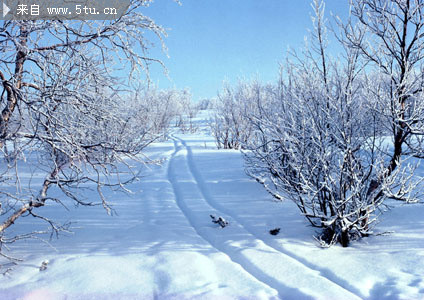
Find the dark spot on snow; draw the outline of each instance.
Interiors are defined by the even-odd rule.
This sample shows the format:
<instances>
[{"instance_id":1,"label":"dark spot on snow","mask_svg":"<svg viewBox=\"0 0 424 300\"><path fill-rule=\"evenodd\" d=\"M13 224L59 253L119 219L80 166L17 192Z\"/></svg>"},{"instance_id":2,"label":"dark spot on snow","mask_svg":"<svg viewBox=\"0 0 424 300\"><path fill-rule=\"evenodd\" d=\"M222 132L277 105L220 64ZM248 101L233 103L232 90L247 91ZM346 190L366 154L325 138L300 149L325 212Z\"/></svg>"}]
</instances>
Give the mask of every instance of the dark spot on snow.
<instances>
[{"instance_id":1,"label":"dark spot on snow","mask_svg":"<svg viewBox=\"0 0 424 300\"><path fill-rule=\"evenodd\" d=\"M269 232L271 235L275 235L279 234L280 230L280 228L276 228L269 230Z\"/></svg>"},{"instance_id":2,"label":"dark spot on snow","mask_svg":"<svg viewBox=\"0 0 424 300\"><path fill-rule=\"evenodd\" d=\"M226 226L230 223L224 219L224 218L220 216L218 217L213 216L215 215L210 215L211 218L213 223L218 224L222 227L221 228L227 227Z\"/></svg>"}]
</instances>

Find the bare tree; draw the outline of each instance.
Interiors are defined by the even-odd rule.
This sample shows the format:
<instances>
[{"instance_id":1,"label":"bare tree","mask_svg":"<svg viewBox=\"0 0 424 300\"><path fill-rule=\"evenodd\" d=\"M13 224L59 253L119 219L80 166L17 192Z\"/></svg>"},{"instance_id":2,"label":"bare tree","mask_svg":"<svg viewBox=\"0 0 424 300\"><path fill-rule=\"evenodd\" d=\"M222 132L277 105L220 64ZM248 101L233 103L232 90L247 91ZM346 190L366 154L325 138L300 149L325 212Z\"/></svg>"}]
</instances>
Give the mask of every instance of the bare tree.
<instances>
[{"instance_id":1,"label":"bare tree","mask_svg":"<svg viewBox=\"0 0 424 300\"><path fill-rule=\"evenodd\" d=\"M129 111L131 104L124 97L126 87L141 74L147 74L151 63L163 63L148 56L150 44L145 38L145 31L151 31L161 42L166 32L151 19L140 13L140 8L150 4L151 0L134 0L126 14L116 20L108 21L4 21L0 28L0 76L2 83L0 129L0 146L3 159L0 178L2 186L0 193L0 255L6 256L7 244L33 235L29 233L18 236L8 235L8 229L22 216L29 215L47 221L56 233L64 228L44 217L36 210L50 200L60 202L65 198L84 205L94 205L96 199L84 199L79 191L80 187L87 183L93 184L105 209L110 213L111 209L102 191L106 187L121 188L135 177L127 158L136 159L136 155L157 136L150 131L149 124L141 125ZM21 179L21 172L26 168L46 175L41 181ZM61 196L49 196L49 190L54 189L61 192ZM114 77L119 73L130 74L127 78Z\"/></svg>"}]
</instances>

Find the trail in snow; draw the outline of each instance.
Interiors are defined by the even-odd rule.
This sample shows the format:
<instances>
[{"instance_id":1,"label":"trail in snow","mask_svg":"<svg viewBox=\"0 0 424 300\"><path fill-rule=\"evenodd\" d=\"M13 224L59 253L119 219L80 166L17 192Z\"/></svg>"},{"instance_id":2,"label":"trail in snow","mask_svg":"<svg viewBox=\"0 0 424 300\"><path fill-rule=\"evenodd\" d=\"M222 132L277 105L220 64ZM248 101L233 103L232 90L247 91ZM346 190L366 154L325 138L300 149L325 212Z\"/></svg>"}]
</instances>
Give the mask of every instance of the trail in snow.
<instances>
[{"instance_id":1,"label":"trail in snow","mask_svg":"<svg viewBox=\"0 0 424 300\"><path fill-rule=\"evenodd\" d=\"M219 251L222 252L234 262L239 265L248 273L261 282L277 290L281 298L281 287L273 282L273 279L268 277L258 270L253 269L252 267L248 266L248 262L242 261L233 255L224 251L222 247L211 238L211 236L206 234L198 229L204 227L204 224L198 219L194 217L192 212L186 204L184 200L183 192L178 179L175 173L175 156L181 149L181 148L174 139L175 150L168 163L168 178L173 187L176 201L181 210L188 220L191 225L200 237L207 242L213 247ZM289 291L286 287L284 291L285 295L288 292L292 295L300 297L305 300L306 296L293 289Z\"/></svg>"},{"instance_id":2,"label":"trail in snow","mask_svg":"<svg viewBox=\"0 0 424 300\"><path fill-rule=\"evenodd\" d=\"M312 269L290 256L267 245L246 229L231 214L226 214L231 225L223 229L215 228L205 225L210 223L209 214L214 213L220 214L224 212L221 206L215 203L204 185L199 172L197 170L193 159L191 150L182 139L173 137L174 141L175 151L169 162L169 179L173 186L180 207L192 225L201 236L217 249L225 253L234 261L240 264L244 269L255 277L278 291L281 297L288 296L303 299L309 297L316 299L327 299L329 294L337 298L350 299L361 299L356 294L323 276L317 271ZM198 196L193 198L191 193L186 191L198 190ZM179 174L178 178L173 174L178 162ZM183 144L184 149L177 143Z\"/></svg>"},{"instance_id":3,"label":"trail in snow","mask_svg":"<svg viewBox=\"0 0 424 300\"><path fill-rule=\"evenodd\" d=\"M220 212L221 215L225 214L227 218L229 217L238 223L255 238L262 241L268 246L281 253L289 259L297 262L307 268L314 271L318 271L320 275L330 281L358 297L364 297L357 289L344 280L338 277L333 272L321 268L309 262L304 258L298 256L283 248L278 244L270 240L261 239L242 219L238 217L236 213L217 202L210 193L207 186L206 186L201 174L198 170L195 163L192 150L183 139L174 136L174 138L178 139L187 151L187 162L190 171L202 195L202 196L211 207Z\"/></svg>"}]
</instances>

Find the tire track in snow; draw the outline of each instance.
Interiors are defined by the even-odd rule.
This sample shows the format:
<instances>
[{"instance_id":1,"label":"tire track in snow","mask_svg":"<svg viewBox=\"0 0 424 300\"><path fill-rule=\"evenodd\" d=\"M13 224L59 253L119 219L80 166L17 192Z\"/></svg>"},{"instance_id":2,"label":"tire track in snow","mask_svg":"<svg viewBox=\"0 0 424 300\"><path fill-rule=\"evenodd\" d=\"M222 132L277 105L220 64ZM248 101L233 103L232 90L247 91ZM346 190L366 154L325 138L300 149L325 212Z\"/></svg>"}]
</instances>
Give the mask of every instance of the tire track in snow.
<instances>
[{"instance_id":1,"label":"tire track in snow","mask_svg":"<svg viewBox=\"0 0 424 300\"><path fill-rule=\"evenodd\" d=\"M262 239L258 236L247 226L230 210L217 203L210 194L201 175L196 166L193 158L193 154L191 148L183 139L173 136L174 139L178 139L187 151L186 157L188 167L204 200L215 210L220 212L228 216L236 222L246 231L256 239L259 240L269 247L276 251L302 268L306 268L310 271L317 272L319 276L328 282L328 284L336 285L356 298L364 298L361 292L344 280L338 277L333 273L331 271L325 270L286 250L279 246Z\"/></svg>"},{"instance_id":2,"label":"tire track in snow","mask_svg":"<svg viewBox=\"0 0 424 300\"><path fill-rule=\"evenodd\" d=\"M215 249L229 258L233 262L238 265L249 274L258 281L278 292L279 298L282 299L288 295L292 298L297 299L313 299L313 298L300 292L301 291L286 286L274 278L270 277L254 265L250 263L250 261L241 256L234 253L229 253L224 246L200 230L198 229L205 225L194 217L192 212L183 199L182 192L179 186L178 180L174 170L174 164L176 155L181 149L175 138L171 136L174 141L174 146L175 150L172 154L169 160L167 170L167 177L172 186L174 192L175 200L178 206L187 219L189 223L200 237Z\"/></svg>"}]
</instances>

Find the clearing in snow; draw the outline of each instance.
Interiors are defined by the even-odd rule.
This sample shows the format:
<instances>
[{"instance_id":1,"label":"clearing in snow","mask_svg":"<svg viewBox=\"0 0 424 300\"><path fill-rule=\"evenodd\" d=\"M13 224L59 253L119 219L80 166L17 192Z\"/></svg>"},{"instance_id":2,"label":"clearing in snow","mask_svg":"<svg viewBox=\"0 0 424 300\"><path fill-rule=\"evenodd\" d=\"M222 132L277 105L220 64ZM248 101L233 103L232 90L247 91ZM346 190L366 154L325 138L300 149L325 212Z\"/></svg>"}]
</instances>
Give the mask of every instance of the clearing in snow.
<instances>
[{"instance_id":1,"label":"clearing in snow","mask_svg":"<svg viewBox=\"0 0 424 300\"><path fill-rule=\"evenodd\" d=\"M37 241L15 243L12 248L14 254L26 260L0 278L0 299L241 299L424 299L424 204L405 205L399 202L389 203L394 207L384 214L376 230L380 232L395 231L388 235L374 236L353 242L348 249L337 245L327 249L319 248L312 236L316 233L300 214L297 207L290 201L277 202L256 182L244 173L243 157L238 150L216 150L214 141L200 117L198 134L172 134L167 141L155 143L148 148L146 154L153 159L166 159L162 165L148 165L140 181L131 184L132 195L110 193L106 195L114 205L115 215L109 217L101 207L70 207L68 212L59 204L51 203L42 209L44 213L64 222L71 221L73 233L50 241L51 247ZM33 218L25 218L17 222L16 227L32 228ZM228 223L225 227L212 223L210 215L224 218ZM269 233L276 227L280 229L277 236Z\"/></svg>"}]
</instances>

